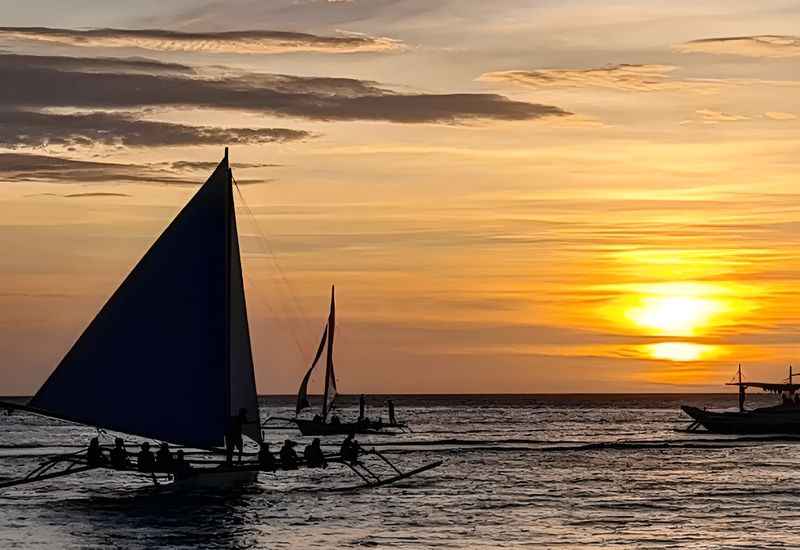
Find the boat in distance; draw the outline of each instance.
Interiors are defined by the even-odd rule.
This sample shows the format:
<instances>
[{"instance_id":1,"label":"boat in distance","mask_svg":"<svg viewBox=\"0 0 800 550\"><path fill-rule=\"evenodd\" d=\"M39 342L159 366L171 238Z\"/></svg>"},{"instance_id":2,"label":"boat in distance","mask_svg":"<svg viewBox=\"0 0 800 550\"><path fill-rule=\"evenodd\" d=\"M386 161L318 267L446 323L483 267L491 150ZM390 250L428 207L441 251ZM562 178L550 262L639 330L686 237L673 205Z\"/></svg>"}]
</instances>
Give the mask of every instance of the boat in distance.
<instances>
[{"instance_id":1,"label":"boat in distance","mask_svg":"<svg viewBox=\"0 0 800 550\"><path fill-rule=\"evenodd\" d=\"M741 366L738 371L738 380L725 385L738 386L739 398L738 411L711 411L692 406L684 405L680 407L693 421L687 430L695 431L701 426L711 433L745 435L786 434L800 434L800 384L793 383L793 375L791 366L787 383L773 383L742 381ZM781 403L771 406L747 410L745 404L747 388L756 388L781 396Z\"/></svg>"}]
</instances>

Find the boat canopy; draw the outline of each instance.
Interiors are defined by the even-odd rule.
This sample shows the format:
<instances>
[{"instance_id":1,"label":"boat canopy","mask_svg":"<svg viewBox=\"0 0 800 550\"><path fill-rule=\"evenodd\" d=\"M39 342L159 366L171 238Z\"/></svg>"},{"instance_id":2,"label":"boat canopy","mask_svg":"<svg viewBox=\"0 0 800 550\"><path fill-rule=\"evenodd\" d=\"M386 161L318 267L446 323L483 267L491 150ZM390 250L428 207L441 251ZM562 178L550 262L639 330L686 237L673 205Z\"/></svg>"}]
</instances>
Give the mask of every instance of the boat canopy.
<instances>
[{"instance_id":1,"label":"boat canopy","mask_svg":"<svg viewBox=\"0 0 800 550\"><path fill-rule=\"evenodd\" d=\"M754 388L759 388L765 391L773 393L781 393L785 391L794 392L800 390L800 384L792 383L774 383L752 382L733 382L725 384L732 386L739 386L743 388L753 387Z\"/></svg>"},{"instance_id":2,"label":"boat canopy","mask_svg":"<svg viewBox=\"0 0 800 550\"><path fill-rule=\"evenodd\" d=\"M231 418L245 408L250 422L243 427L244 434L260 442L261 433L231 179L227 153L217 168L124 280L29 403L28 408L57 418L202 449L222 445Z\"/></svg>"}]
</instances>

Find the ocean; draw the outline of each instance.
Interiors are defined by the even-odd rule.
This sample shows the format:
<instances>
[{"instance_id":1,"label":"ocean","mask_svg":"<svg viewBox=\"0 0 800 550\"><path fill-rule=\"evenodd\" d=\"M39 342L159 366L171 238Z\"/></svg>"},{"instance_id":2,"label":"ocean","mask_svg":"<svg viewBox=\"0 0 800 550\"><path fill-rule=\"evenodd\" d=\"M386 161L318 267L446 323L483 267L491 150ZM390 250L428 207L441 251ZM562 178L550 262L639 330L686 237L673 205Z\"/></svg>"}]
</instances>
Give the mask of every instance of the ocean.
<instances>
[{"instance_id":1,"label":"ocean","mask_svg":"<svg viewBox=\"0 0 800 550\"><path fill-rule=\"evenodd\" d=\"M393 485L360 491L340 492L331 489L356 485L360 480L343 466L260 475L258 483L234 494L177 494L158 489L138 475L100 470L0 491L0 548L302 548L663 548L797 548L800 544L800 473L798 457L800 439L773 437L740 437L681 432L690 423L678 408L681 403L720 409L736 407L736 395L619 395L439 396L393 396L399 417L409 423L414 432L391 436L359 436L362 447L378 449L406 469L441 459L444 465ZM78 451L97 431L20 412L0 417L0 479L19 477L33 468L43 456ZM261 417L291 415L294 397L261 397ZM350 418L357 416L356 397L340 397L340 416ZM289 430L269 430L266 439L280 444L287 436L301 443L307 440ZM382 396L368 398L368 416L384 415ZM749 399L750 406L771 403L774 397L754 393ZM324 438L325 451L336 451L341 438ZM115 434L101 434L101 442L109 444ZM373 469L386 473L379 460ZM136 438L128 438L131 452Z\"/></svg>"}]
</instances>

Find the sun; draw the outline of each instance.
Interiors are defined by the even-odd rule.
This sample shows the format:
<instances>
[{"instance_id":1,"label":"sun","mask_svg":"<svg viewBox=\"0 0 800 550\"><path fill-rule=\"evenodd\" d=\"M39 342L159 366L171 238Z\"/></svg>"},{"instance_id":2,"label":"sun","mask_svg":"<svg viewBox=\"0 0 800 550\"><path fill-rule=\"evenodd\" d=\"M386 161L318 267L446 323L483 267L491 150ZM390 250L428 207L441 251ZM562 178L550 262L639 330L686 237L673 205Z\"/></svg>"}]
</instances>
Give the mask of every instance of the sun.
<instances>
[{"instance_id":1,"label":"sun","mask_svg":"<svg viewBox=\"0 0 800 550\"><path fill-rule=\"evenodd\" d=\"M645 346L647 354L654 359L658 359L683 362L688 361L696 361L708 358L718 354L718 350L716 346L684 342L659 342L661 343L651 344Z\"/></svg>"},{"instance_id":2,"label":"sun","mask_svg":"<svg viewBox=\"0 0 800 550\"><path fill-rule=\"evenodd\" d=\"M638 304L633 306L625 312L625 316L636 325L660 335L681 336L695 336L704 328L710 325L714 318L725 310L724 304L716 300L687 295L679 296L644 296L640 298Z\"/></svg>"}]
</instances>

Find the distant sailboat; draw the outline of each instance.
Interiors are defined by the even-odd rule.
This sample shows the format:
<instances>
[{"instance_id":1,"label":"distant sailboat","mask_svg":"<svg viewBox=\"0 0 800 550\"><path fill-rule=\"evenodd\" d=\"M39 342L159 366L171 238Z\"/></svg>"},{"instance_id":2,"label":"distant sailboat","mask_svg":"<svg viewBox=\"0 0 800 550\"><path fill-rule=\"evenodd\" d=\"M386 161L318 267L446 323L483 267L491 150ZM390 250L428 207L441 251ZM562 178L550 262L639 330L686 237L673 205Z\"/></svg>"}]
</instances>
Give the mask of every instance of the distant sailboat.
<instances>
[{"instance_id":1,"label":"distant sailboat","mask_svg":"<svg viewBox=\"0 0 800 550\"><path fill-rule=\"evenodd\" d=\"M333 357L335 328L336 324L335 290L332 285L330 307L328 319L323 329L322 337L311 365L303 378L298 392L295 413L295 418L287 419L274 418L274 420L286 420L297 425L303 435L331 435L355 433L367 434L372 433L387 433L381 431L385 428L406 428L404 423L393 422L388 424L384 423L380 420L371 420L363 416L363 400L361 408L361 416L357 422L341 422L338 417L331 415L337 392ZM326 364L324 390L320 414L316 415L313 420L303 419L296 416L311 406L308 394L308 386L312 375L321 358L323 351L326 351ZM391 412L392 419L395 412L392 405Z\"/></svg>"}]
</instances>

